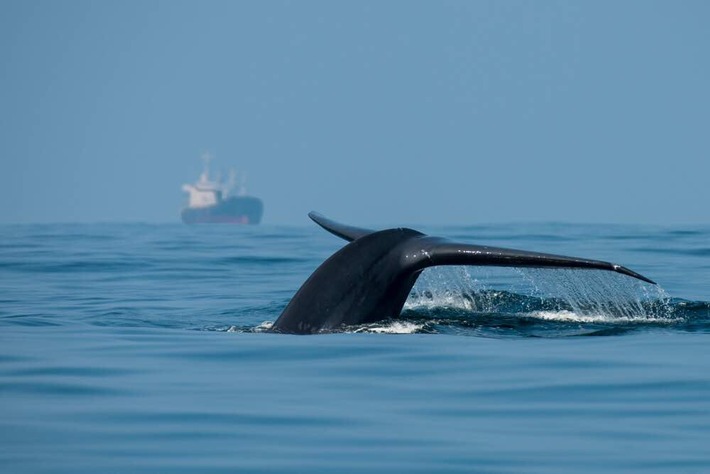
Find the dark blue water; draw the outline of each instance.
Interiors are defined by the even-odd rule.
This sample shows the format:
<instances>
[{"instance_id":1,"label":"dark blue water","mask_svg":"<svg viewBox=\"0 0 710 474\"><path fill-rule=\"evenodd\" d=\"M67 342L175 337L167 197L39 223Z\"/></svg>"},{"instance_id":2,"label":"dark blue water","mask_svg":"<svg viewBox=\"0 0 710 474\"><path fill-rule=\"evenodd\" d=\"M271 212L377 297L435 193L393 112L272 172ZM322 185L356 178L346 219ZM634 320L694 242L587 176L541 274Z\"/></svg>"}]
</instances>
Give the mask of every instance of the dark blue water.
<instances>
[{"instance_id":1,"label":"dark blue water","mask_svg":"<svg viewBox=\"0 0 710 474\"><path fill-rule=\"evenodd\" d=\"M426 270L400 318L335 334L292 336L265 332L303 281L319 263L342 244L340 240L316 228L98 224L94 225L8 225L0 227L0 471L5 472L537 472L710 472L710 227L671 227L541 224L427 228L421 230L463 241L598 258L622 264L659 282L661 289L609 272L459 268Z\"/></svg>"}]
</instances>

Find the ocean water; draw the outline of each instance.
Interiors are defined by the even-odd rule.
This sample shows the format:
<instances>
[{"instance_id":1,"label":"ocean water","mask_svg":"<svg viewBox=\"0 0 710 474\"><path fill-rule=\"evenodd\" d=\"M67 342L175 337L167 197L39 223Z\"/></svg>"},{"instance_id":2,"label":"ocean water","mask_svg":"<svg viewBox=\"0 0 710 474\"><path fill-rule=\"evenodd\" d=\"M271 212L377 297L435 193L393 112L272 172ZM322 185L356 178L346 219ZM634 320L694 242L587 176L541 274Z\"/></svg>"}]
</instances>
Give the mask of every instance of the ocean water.
<instances>
[{"instance_id":1,"label":"ocean water","mask_svg":"<svg viewBox=\"0 0 710 474\"><path fill-rule=\"evenodd\" d=\"M109 472L441 472L528 473L611 472L710 472L710 226L567 225L550 223L432 227L419 229L455 240L595 258L622 264L659 282L659 288L611 272L453 267L426 270L398 319L330 334L297 336L268 333L269 326L308 275L344 242L316 227L258 227L125 224L9 225L0 226L0 472Z\"/></svg>"}]
</instances>

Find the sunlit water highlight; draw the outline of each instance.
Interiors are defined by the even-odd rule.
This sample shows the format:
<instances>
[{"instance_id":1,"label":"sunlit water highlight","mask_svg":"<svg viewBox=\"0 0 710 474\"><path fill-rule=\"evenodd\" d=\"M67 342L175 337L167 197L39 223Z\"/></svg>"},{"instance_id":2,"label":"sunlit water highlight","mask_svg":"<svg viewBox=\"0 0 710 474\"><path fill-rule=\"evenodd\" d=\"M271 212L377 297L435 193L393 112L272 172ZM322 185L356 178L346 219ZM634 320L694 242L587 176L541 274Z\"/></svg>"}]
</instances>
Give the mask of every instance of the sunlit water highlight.
<instances>
[{"instance_id":1,"label":"sunlit water highlight","mask_svg":"<svg viewBox=\"0 0 710 474\"><path fill-rule=\"evenodd\" d=\"M269 333L269 328L305 277L343 242L312 226L304 228L102 224L4 226L0 228L0 460L2 472L538 472L710 472L710 356L709 333L710 229L546 224L477 226L424 229L456 240L605 259L623 264L660 282L658 287L608 272L454 267L425 270L399 318L306 338Z\"/></svg>"}]
</instances>

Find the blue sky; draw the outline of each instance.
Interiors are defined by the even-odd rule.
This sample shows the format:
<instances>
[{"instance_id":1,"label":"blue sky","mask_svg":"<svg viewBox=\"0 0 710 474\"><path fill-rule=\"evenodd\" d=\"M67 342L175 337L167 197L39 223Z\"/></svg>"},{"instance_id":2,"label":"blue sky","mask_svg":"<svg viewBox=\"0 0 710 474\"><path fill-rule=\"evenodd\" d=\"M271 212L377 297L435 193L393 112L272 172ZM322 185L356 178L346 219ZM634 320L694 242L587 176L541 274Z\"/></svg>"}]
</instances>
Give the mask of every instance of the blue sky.
<instances>
[{"instance_id":1,"label":"blue sky","mask_svg":"<svg viewBox=\"0 0 710 474\"><path fill-rule=\"evenodd\" d=\"M211 151L216 166L234 167L247 173L249 191L265 200L265 224L306 224L305 213L313 208L338 219L361 224L467 224L508 221L621 222L670 224L707 223L710 198L710 28L710 3L701 1L535 1L119 1L0 1L0 222L77 222L110 221L177 222L185 198L179 187L198 178L201 153Z\"/></svg>"}]
</instances>

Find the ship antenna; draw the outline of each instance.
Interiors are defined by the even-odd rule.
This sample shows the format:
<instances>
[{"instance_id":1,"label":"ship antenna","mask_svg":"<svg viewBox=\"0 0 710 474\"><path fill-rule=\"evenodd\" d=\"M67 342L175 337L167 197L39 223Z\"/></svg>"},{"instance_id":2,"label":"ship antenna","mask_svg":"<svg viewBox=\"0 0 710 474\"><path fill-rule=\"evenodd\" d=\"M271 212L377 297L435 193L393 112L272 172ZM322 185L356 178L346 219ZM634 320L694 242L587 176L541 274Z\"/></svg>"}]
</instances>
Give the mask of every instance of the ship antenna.
<instances>
[{"instance_id":1,"label":"ship antenna","mask_svg":"<svg viewBox=\"0 0 710 474\"><path fill-rule=\"evenodd\" d=\"M204 152L201 157L204 162L204 175L207 181L208 178L209 180L209 169L210 163L213 158L213 156L208 152Z\"/></svg>"},{"instance_id":2,"label":"ship antenna","mask_svg":"<svg viewBox=\"0 0 710 474\"><path fill-rule=\"evenodd\" d=\"M239 195L243 196L247 194L246 185L246 174L247 173L243 172L240 175L241 180L240 178Z\"/></svg>"}]
</instances>

